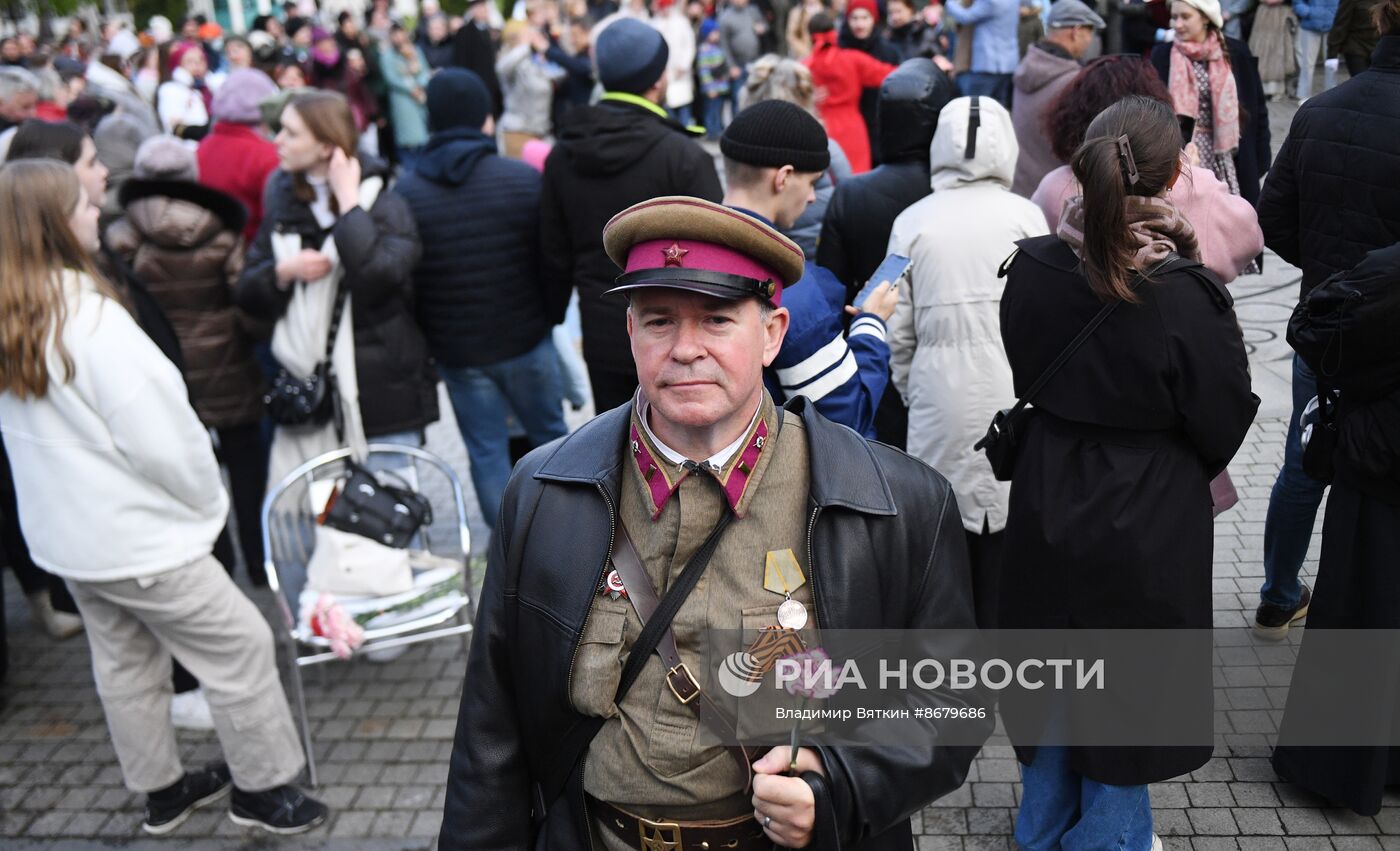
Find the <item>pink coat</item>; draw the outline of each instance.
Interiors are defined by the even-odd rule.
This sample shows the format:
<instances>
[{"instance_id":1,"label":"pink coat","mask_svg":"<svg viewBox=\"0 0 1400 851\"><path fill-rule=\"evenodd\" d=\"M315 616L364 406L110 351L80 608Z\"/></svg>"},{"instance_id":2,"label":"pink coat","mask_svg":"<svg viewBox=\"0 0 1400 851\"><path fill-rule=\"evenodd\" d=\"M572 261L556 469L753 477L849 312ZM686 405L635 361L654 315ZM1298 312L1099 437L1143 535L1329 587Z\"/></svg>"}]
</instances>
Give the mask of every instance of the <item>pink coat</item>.
<instances>
[{"instance_id":1,"label":"pink coat","mask_svg":"<svg viewBox=\"0 0 1400 851\"><path fill-rule=\"evenodd\" d=\"M1227 187L1208 169L1193 166L1189 174L1183 174L1168 197L1194 227L1200 247L1202 263L1227 283L1235 279L1264 248L1264 238L1254 209L1247 200L1230 194ZM1050 171L1043 179L1031 199L1043 211L1052 234L1057 229L1065 201L1081 192L1070 167L1066 165Z\"/></svg>"}]
</instances>

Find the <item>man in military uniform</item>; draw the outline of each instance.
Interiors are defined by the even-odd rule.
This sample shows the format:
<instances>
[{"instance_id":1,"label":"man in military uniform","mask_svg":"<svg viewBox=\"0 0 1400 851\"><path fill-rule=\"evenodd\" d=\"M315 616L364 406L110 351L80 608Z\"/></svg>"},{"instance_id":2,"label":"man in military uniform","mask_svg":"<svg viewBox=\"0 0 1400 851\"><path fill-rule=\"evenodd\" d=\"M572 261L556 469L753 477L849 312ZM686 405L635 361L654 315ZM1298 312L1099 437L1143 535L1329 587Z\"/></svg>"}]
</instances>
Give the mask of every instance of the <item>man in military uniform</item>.
<instances>
[{"instance_id":1,"label":"man in military uniform","mask_svg":"<svg viewBox=\"0 0 1400 851\"><path fill-rule=\"evenodd\" d=\"M615 216L603 235L608 254L623 270L615 291L630 300L627 329L641 385L635 398L521 460L507 489L479 606L449 777L441 849L769 849L775 847L913 848L908 814L961 785L977 748L934 743L880 748L802 747L791 773L787 746L759 754L712 744L702 729L724 728L706 692L715 690L700 644L707 630L926 629L974 626L965 542L954 497L945 479L923 464L822 418L801 398L778 410L763 388L763 369L778 354L788 323L782 288L803 277L802 251L766 223L737 210L695 198L667 197L640 203Z\"/></svg>"}]
</instances>

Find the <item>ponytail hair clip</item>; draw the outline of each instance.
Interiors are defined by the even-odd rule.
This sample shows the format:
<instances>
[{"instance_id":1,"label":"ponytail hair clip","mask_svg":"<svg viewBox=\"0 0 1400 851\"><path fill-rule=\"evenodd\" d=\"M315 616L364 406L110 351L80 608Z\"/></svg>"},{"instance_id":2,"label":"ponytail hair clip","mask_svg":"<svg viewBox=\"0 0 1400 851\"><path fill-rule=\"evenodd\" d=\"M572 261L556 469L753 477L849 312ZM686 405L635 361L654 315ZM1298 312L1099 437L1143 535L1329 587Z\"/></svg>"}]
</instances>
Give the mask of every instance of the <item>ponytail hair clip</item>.
<instances>
[{"instance_id":1,"label":"ponytail hair clip","mask_svg":"<svg viewBox=\"0 0 1400 851\"><path fill-rule=\"evenodd\" d=\"M1117 138L1116 143L1121 164L1124 170L1125 177L1129 186L1135 186L1140 180L1140 175L1131 149L1129 137L1124 133Z\"/></svg>"}]
</instances>

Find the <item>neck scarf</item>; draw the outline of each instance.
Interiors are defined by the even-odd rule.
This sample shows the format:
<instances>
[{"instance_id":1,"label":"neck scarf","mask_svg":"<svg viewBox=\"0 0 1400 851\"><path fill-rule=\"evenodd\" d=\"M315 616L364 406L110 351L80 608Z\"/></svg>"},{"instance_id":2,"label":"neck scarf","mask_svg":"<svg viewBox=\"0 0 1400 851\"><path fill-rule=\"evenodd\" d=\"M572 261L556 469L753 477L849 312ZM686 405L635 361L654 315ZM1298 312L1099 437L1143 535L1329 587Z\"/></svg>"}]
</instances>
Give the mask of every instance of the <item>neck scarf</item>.
<instances>
[{"instance_id":1,"label":"neck scarf","mask_svg":"<svg viewBox=\"0 0 1400 851\"><path fill-rule=\"evenodd\" d=\"M1225 48L1219 33L1211 33L1204 42L1175 41L1171 52L1169 76L1169 88L1176 114L1199 118L1199 102L1200 94L1192 67L1192 61L1207 62L1213 121L1212 133L1215 153L1229 153L1239 147L1240 125L1238 91L1230 65L1225 56Z\"/></svg>"},{"instance_id":2,"label":"neck scarf","mask_svg":"<svg viewBox=\"0 0 1400 851\"><path fill-rule=\"evenodd\" d=\"M1186 258L1200 260L1199 246L1193 227L1171 202L1161 197L1130 196L1125 199L1125 217L1129 230L1139 247L1132 260L1132 267L1138 272L1144 271L1163 260L1173 251ZM1056 235L1066 243L1078 256L1082 256L1085 220L1082 196L1074 196L1066 201Z\"/></svg>"}]
</instances>

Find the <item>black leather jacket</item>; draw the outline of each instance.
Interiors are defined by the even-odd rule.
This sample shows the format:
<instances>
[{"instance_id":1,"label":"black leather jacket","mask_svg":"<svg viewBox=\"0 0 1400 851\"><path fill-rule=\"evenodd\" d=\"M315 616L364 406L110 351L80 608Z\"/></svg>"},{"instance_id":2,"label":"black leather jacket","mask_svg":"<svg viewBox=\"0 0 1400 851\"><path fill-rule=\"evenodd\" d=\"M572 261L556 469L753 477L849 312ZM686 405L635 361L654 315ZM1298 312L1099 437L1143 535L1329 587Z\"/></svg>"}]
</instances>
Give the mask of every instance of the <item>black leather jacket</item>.
<instances>
[{"instance_id":1,"label":"black leather jacket","mask_svg":"<svg viewBox=\"0 0 1400 851\"><path fill-rule=\"evenodd\" d=\"M517 467L506 490L478 612L452 757L440 849L545 849L567 851L591 848L579 769L574 770L563 794L553 802L539 802L538 783L557 772L563 738L586 719L572 708L568 683L572 659L612 544L630 411L627 405L602 414L573 434L530 453ZM828 629L972 628L974 620L966 542L953 493L945 478L919 461L824 419L801 397L786 407L803 418L810 449L810 574L818 622ZM962 784L977 747L943 745L820 749L827 773L828 806L817 818L834 819L842 848L913 849L909 815Z\"/></svg>"}]
</instances>

